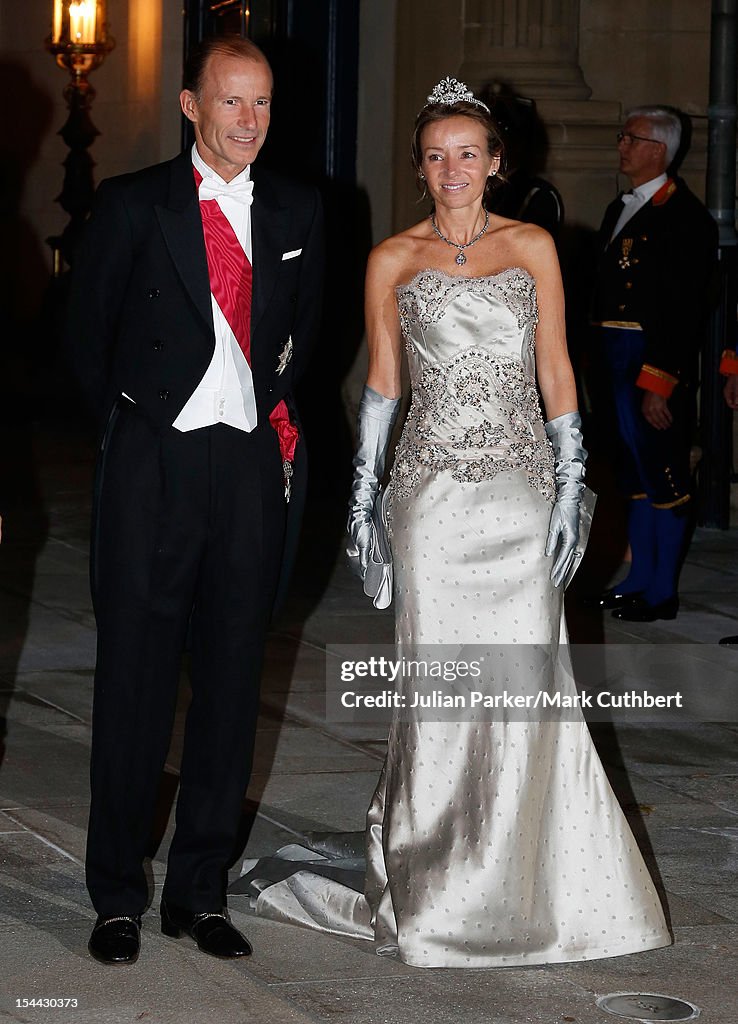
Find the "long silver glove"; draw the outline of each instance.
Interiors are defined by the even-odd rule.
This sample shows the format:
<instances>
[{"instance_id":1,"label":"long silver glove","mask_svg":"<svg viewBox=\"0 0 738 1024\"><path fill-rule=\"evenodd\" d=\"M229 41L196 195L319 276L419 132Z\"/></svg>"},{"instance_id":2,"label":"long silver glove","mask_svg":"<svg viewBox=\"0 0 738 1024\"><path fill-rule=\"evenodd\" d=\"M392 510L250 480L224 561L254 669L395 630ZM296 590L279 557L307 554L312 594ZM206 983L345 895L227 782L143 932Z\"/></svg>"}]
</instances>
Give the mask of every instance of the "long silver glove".
<instances>
[{"instance_id":1,"label":"long silver glove","mask_svg":"<svg viewBox=\"0 0 738 1024\"><path fill-rule=\"evenodd\" d=\"M371 518L385 464L386 455L401 399L389 399L365 385L359 407L357 427L357 444L353 463L354 471L347 527L350 539L347 549L350 565L360 578L364 578L371 551Z\"/></svg>"},{"instance_id":2,"label":"long silver glove","mask_svg":"<svg viewBox=\"0 0 738 1024\"><path fill-rule=\"evenodd\" d=\"M545 551L546 556L556 555L550 576L555 586L559 586L565 578L576 555L576 548L579 537L580 505L585 486L585 464L587 453L583 446L580 416L578 412L568 412L544 424L546 432L552 443L555 457L556 500L552 511Z\"/></svg>"}]
</instances>

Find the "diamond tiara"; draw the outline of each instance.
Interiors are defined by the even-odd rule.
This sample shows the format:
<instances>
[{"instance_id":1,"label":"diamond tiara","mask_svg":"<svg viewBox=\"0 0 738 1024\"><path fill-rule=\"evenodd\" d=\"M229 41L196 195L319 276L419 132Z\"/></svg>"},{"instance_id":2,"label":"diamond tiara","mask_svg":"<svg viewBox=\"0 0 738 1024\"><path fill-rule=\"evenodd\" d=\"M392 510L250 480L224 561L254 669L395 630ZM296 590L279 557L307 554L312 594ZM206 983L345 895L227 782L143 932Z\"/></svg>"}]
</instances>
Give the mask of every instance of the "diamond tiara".
<instances>
[{"instance_id":1,"label":"diamond tiara","mask_svg":"<svg viewBox=\"0 0 738 1024\"><path fill-rule=\"evenodd\" d=\"M469 103L481 107L490 115L490 111L485 103L477 99L464 83L450 77L445 77L435 86L427 98L426 106L435 105L451 105L461 102Z\"/></svg>"}]
</instances>

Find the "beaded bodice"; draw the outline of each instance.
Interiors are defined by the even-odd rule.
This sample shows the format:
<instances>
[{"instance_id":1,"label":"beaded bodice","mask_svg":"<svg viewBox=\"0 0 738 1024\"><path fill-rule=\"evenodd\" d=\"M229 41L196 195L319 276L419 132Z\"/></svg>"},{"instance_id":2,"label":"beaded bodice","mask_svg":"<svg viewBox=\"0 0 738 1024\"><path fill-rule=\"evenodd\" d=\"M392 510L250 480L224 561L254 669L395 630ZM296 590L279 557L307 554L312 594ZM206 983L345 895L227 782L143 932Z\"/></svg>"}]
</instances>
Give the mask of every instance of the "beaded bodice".
<instances>
[{"instance_id":1,"label":"beaded bodice","mask_svg":"<svg viewBox=\"0 0 738 1024\"><path fill-rule=\"evenodd\" d=\"M538 320L534 279L522 268L507 268L497 274L483 277L452 276L435 269L421 270L409 283L396 289L400 320L408 358L412 388L412 402L398 448L392 476L394 494L410 497L424 466L439 471L449 471L458 482L473 482L491 478L503 470L524 469L531 484L548 500L553 500L553 454L545 434L535 379L535 328Z\"/></svg>"}]
</instances>

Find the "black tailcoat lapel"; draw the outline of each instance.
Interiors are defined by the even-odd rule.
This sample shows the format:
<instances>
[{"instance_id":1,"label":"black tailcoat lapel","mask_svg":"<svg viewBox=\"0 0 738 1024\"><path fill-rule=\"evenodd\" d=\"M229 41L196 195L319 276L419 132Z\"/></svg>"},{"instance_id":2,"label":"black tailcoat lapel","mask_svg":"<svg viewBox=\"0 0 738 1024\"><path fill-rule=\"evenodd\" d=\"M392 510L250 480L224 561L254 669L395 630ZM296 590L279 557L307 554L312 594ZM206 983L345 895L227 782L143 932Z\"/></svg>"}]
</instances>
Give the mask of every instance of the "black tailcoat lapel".
<instances>
[{"instance_id":1,"label":"black tailcoat lapel","mask_svg":"<svg viewBox=\"0 0 738 1024\"><path fill-rule=\"evenodd\" d=\"M210 334L214 336L209 275L202 224L193 171L191 154L187 151L174 160L171 165L170 193L167 207L156 205L155 210L170 256L195 307L209 329Z\"/></svg>"},{"instance_id":2,"label":"black tailcoat lapel","mask_svg":"<svg viewBox=\"0 0 738 1024\"><path fill-rule=\"evenodd\" d=\"M289 221L289 211L282 206L270 185L268 177L257 171L254 175L254 168L252 164L252 175L254 179L254 199L251 210L253 271L251 322L251 334L252 342L261 317L269 303L278 278Z\"/></svg>"}]
</instances>

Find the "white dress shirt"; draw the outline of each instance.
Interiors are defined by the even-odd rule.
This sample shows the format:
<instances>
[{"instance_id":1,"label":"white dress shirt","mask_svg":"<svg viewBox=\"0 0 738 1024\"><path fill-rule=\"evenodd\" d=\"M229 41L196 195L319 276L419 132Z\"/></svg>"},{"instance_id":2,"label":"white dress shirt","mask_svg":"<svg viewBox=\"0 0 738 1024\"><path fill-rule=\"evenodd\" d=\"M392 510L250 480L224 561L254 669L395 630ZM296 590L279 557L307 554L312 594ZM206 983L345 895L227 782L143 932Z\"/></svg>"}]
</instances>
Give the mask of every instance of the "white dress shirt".
<instances>
[{"instance_id":1,"label":"white dress shirt","mask_svg":"<svg viewBox=\"0 0 738 1024\"><path fill-rule=\"evenodd\" d=\"M627 223L658 191L668 180L667 174L663 173L657 177L634 188L631 193L622 195L623 207L613 230L610 241L616 237Z\"/></svg>"},{"instance_id":2,"label":"white dress shirt","mask_svg":"<svg viewBox=\"0 0 738 1024\"><path fill-rule=\"evenodd\" d=\"M215 348L211 362L197 387L173 423L176 429L185 432L221 422L246 432L253 430L257 424L256 403L251 369L232 331L215 298L211 293L212 310L215 332ZM248 259L252 263L252 248L250 204L221 194L216 200L232 228ZM226 182L202 160L195 143L192 149L193 165L204 179L211 178L218 187L226 190L250 179L249 165L230 182Z\"/></svg>"}]
</instances>

